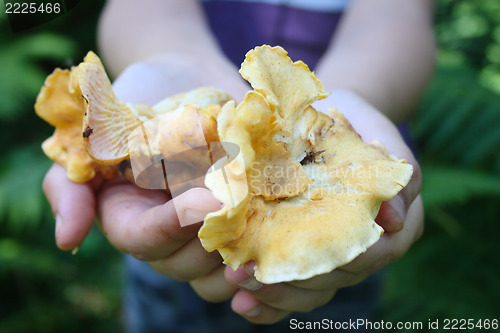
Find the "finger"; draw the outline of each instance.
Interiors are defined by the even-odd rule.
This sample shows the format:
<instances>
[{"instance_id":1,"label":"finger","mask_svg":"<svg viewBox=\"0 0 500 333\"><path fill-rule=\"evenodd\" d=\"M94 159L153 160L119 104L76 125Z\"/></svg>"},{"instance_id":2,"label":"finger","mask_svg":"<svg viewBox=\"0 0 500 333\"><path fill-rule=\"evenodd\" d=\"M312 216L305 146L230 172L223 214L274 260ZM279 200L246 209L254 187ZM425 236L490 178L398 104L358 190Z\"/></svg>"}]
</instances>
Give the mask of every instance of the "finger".
<instances>
[{"instance_id":1,"label":"finger","mask_svg":"<svg viewBox=\"0 0 500 333\"><path fill-rule=\"evenodd\" d=\"M203 299L209 302L221 302L229 299L234 296L238 289L238 288L230 284L226 281L224 277L224 273L226 266L220 263L213 271L205 275L190 282L190 284L194 291Z\"/></svg>"},{"instance_id":2,"label":"finger","mask_svg":"<svg viewBox=\"0 0 500 333\"><path fill-rule=\"evenodd\" d=\"M405 188L400 192L403 198L407 208L410 206L419 194L421 189L422 181L422 172L420 167L418 163L412 155L408 162L408 163L412 164L413 168L413 173L411 178L409 182Z\"/></svg>"},{"instance_id":3,"label":"finger","mask_svg":"<svg viewBox=\"0 0 500 333\"><path fill-rule=\"evenodd\" d=\"M410 206L404 226L400 232L392 234L385 234L372 246L364 253L359 256L350 263L341 267L343 270L355 273L372 273L399 259L423 233L423 203L419 195Z\"/></svg>"},{"instance_id":4,"label":"finger","mask_svg":"<svg viewBox=\"0 0 500 333\"><path fill-rule=\"evenodd\" d=\"M209 253L203 248L199 239L195 237L186 244L166 258L151 262L150 265L157 271L176 280L185 282L193 280L209 273L222 263L222 259L217 251Z\"/></svg>"},{"instance_id":5,"label":"finger","mask_svg":"<svg viewBox=\"0 0 500 333\"><path fill-rule=\"evenodd\" d=\"M382 228L383 226L385 232L390 233L398 232L402 229L405 222L408 209L418 195L420 191L422 181L421 170L417 162L413 160L413 173L411 178L407 185L393 198L387 202L383 202L375 220Z\"/></svg>"},{"instance_id":6,"label":"finger","mask_svg":"<svg viewBox=\"0 0 500 333\"><path fill-rule=\"evenodd\" d=\"M169 199L164 191L154 191L141 189L133 185L124 183L105 187L100 194L98 211L101 218L101 226L104 233L112 244L121 251L128 253L141 260L151 261L167 257L181 247L190 240L196 237L200 224L192 224L182 227L179 222L178 214L182 214L184 220L192 219L194 214L199 222L206 213L220 209L220 202L214 198L209 190L197 188L188 191L175 198L175 202Z\"/></svg>"},{"instance_id":7,"label":"finger","mask_svg":"<svg viewBox=\"0 0 500 333\"><path fill-rule=\"evenodd\" d=\"M259 301L276 309L284 310L288 312L293 311L308 312L318 307L327 303L333 296L336 290L320 290L322 291L302 289L286 283L282 283L266 285L259 282L253 277L251 265L248 265L247 271L241 267L234 272L230 269L226 269L225 275L226 281L245 290L249 294Z\"/></svg>"},{"instance_id":8,"label":"finger","mask_svg":"<svg viewBox=\"0 0 500 333\"><path fill-rule=\"evenodd\" d=\"M376 219L376 222L383 227L386 232L393 233L402 229L402 225L405 220L405 213L410 205L419 193L422 181L421 170L413 154L396 127L390 120L362 99L350 92L340 90L333 93L329 98L315 102L315 106L325 113L329 106L334 105L346 116L354 128L362 137L365 142L370 142L374 140L381 142L385 147L389 153L397 157L406 159L413 167L413 173L411 179L405 187L394 199L382 204L379 214Z\"/></svg>"},{"instance_id":9,"label":"finger","mask_svg":"<svg viewBox=\"0 0 500 333\"><path fill-rule=\"evenodd\" d=\"M379 211L375 219L376 223L382 227L386 233L393 233L398 232L403 229L407 208L403 198L399 193L397 196L390 200L382 203Z\"/></svg>"},{"instance_id":10,"label":"finger","mask_svg":"<svg viewBox=\"0 0 500 333\"><path fill-rule=\"evenodd\" d=\"M355 273L346 271L339 268L329 273L325 274L318 275L306 280L292 281L287 283L293 286L304 289L317 290L327 290L338 289L346 287L355 285L361 282L367 278L370 274L360 273Z\"/></svg>"},{"instance_id":11,"label":"finger","mask_svg":"<svg viewBox=\"0 0 500 333\"><path fill-rule=\"evenodd\" d=\"M236 312L249 321L256 324L272 324L277 322L288 316L290 312L277 309L258 301L258 300L247 292L242 290L239 290L232 299L231 306L234 312Z\"/></svg>"},{"instance_id":12,"label":"finger","mask_svg":"<svg viewBox=\"0 0 500 333\"><path fill-rule=\"evenodd\" d=\"M375 220L381 227L383 227L385 232L390 233L398 232L402 229L405 222L408 209L411 204L416 198L420 191L422 181L421 170L417 162L412 160L413 169L413 173L411 178L407 185L393 198L387 202L383 202L381 206L378 214Z\"/></svg>"},{"instance_id":13,"label":"finger","mask_svg":"<svg viewBox=\"0 0 500 333\"><path fill-rule=\"evenodd\" d=\"M95 213L95 201L93 189L99 186L100 180L97 179L91 183L85 183L81 184L72 182L67 178L65 169L60 164L54 163L46 175L44 179L42 187L51 207L56 220L56 229L55 233L57 246L64 250L71 250L81 245L93 224Z\"/></svg>"},{"instance_id":14,"label":"finger","mask_svg":"<svg viewBox=\"0 0 500 333\"><path fill-rule=\"evenodd\" d=\"M281 282L280 284L266 285L257 290L244 290L260 302L277 309L289 312L309 312L327 303L335 295L336 290L331 289L318 291L299 288Z\"/></svg>"}]
</instances>

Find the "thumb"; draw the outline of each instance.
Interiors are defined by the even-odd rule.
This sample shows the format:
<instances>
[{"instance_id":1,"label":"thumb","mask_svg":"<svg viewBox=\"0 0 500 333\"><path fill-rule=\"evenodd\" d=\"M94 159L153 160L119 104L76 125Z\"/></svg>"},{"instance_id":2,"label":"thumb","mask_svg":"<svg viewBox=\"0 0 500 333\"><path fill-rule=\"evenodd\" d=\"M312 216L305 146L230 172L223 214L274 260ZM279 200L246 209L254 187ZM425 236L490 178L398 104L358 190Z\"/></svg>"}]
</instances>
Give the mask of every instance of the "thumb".
<instances>
[{"instance_id":1,"label":"thumb","mask_svg":"<svg viewBox=\"0 0 500 333\"><path fill-rule=\"evenodd\" d=\"M119 184L103 191L100 200L98 211L101 218L101 227L108 240L119 250L128 253L141 260L151 261L166 257L180 248L190 240L196 237L200 225L196 222L201 222L209 212L220 209L220 202L214 198L209 190L200 188L194 188L180 195L174 199L169 200L163 191L144 190L130 184Z\"/></svg>"}]
</instances>

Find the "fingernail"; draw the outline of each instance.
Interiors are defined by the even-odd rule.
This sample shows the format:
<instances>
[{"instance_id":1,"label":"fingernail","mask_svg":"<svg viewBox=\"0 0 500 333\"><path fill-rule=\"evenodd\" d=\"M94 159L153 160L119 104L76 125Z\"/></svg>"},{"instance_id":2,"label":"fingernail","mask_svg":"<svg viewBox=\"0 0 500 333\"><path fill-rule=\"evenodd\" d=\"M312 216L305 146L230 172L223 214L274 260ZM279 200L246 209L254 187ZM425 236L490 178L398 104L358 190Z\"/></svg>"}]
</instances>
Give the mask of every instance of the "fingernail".
<instances>
[{"instance_id":1,"label":"fingernail","mask_svg":"<svg viewBox=\"0 0 500 333\"><path fill-rule=\"evenodd\" d=\"M79 246L75 247L72 251L72 255L76 255L79 250Z\"/></svg>"},{"instance_id":2,"label":"fingernail","mask_svg":"<svg viewBox=\"0 0 500 333\"><path fill-rule=\"evenodd\" d=\"M239 283L238 285L241 287L251 291L255 291L259 289L264 285L253 277L251 277Z\"/></svg>"},{"instance_id":3,"label":"fingernail","mask_svg":"<svg viewBox=\"0 0 500 333\"><path fill-rule=\"evenodd\" d=\"M406 209L404 201L401 195L397 195L397 196L393 198L390 202L391 206L395 213L399 218L399 222L402 224L404 223L406 216Z\"/></svg>"},{"instance_id":4,"label":"fingernail","mask_svg":"<svg viewBox=\"0 0 500 333\"><path fill-rule=\"evenodd\" d=\"M257 307L245 314L245 316L251 317L255 317L260 314L261 310L261 308L262 307L258 306Z\"/></svg>"},{"instance_id":5,"label":"fingernail","mask_svg":"<svg viewBox=\"0 0 500 333\"><path fill-rule=\"evenodd\" d=\"M256 262L252 260L252 261L247 262L244 266L244 268L247 274L252 277L255 276L255 270Z\"/></svg>"},{"instance_id":6,"label":"fingernail","mask_svg":"<svg viewBox=\"0 0 500 333\"><path fill-rule=\"evenodd\" d=\"M179 217L179 222L182 227L187 226L203 221L206 216L209 212L205 211L200 211L188 208L187 210L186 208L183 215Z\"/></svg>"}]
</instances>

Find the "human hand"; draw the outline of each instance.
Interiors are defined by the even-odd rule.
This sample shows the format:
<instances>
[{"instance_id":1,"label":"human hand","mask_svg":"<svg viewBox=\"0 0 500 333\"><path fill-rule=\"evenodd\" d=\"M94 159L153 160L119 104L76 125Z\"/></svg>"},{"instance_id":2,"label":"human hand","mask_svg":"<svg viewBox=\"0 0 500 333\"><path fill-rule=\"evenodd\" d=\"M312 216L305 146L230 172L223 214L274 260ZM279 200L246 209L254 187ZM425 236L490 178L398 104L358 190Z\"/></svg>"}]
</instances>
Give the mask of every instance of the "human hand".
<instances>
[{"instance_id":1,"label":"human hand","mask_svg":"<svg viewBox=\"0 0 500 333\"><path fill-rule=\"evenodd\" d=\"M44 192L50 204L56 220L56 243L62 250L71 250L77 248L84 240L94 221L96 201L95 194L103 184L103 179L99 174L88 183L73 183L67 179L66 172L63 167L55 163L46 175L43 184ZM174 80L180 69L173 66L170 70L164 69L162 73L154 64L139 63L129 67L115 83L114 90L121 97L125 97L127 102L153 104L164 97L169 96L185 88L190 88L191 83L188 78L183 81L178 78ZM176 82L176 86L171 85L168 81Z\"/></svg>"},{"instance_id":2,"label":"human hand","mask_svg":"<svg viewBox=\"0 0 500 333\"><path fill-rule=\"evenodd\" d=\"M263 285L253 278L253 263L248 263L234 272L228 266L224 272L227 283L239 289L231 301L233 310L254 323L270 323L278 321L294 311L310 311L326 303L333 298L338 289L357 284L373 273L401 257L420 236L423 230L423 206L419 194L421 182L420 169L415 159L394 125L383 115L355 94L348 91L336 91L328 99L317 102L313 105L319 110L324 112L333 104L345 115L362 138L368 142L375 139L383 143L389 152L399 158L404 158L414 166L414 174L408 185L393 199L383 204L375 221L384 228L385 232L377 243L350 263L338 268L327 274L319 275L307 280L267 285Z\"/></svg>"},{"instance_id":3,"label":"human hand","mask_svg":"<svg viewBox=\"0 0 500 333\"><path fill-rule=\"evenodd\" d=\"M250 276L241 268L235 272L221 265L221 259L218 254L208 254L201 246L196 236L199 224L181 228L176 211L187 215L185 219L202 221L206 212L220 208L219 204L206 190L194 189L176 198L174 208L172 200L163 192L142 190L131 184L116 180L103 183L97 180L88 184L61 184L61 179L65 178L62 168L54 167L48 175L44 187L49 189L47 194L56 212L71 211L74 219L71 223L63 223L56 233L59 246L68 249L83 239L82 230L88 230L92 222L93 214L76 215L76 198L89 207L94 205L92 190L99 189L98 203L102 229L112 244L122 251L129 253L140 259L149 261L157 271L181 281L189 281L199 295L209 301L221 301L234 296L233 309L253 322L268 323L281 319L291 311L309 311L325 303L332 298L338 288L358 283L371 273L381 268L405 252L421 231L421 202L417 199L408 212L407 218L399 219L396 213L414 200L419 191L420 181L418 167L413 179L401 195L402 199L383 205L377 220L387 232L375 246L351 263L330 273L304 281L262 286L257 290L252 291L258 284L249 277L253 275L250 263L246 268ZM399 157L404 157L411 162L413 157L392 124L375 110L355 96L345 93L333 95L338 100L328 101L331 105L337 105L345 114L365 140L376 138L383 142L389 151ZM57 196L58 189L70 188L72 201L69 196ZM402 232L393 235L389 233L399 230L402 220L406 221ZM148 102L142 98L133 102ZM239 283L250 278L241 287Z\"/></svg>"},{"instance_id":4,"label":"human hand","mask_svg":"<svg viewBox=\"0 0 500 333\"><path fill-rule=\"evenodd\" d=\"M113 89L119 99L134 103L142 103L152 105L164 98L183 91L187 91L202 85L208 85L207 81L230 92L237 98L241 98L247 88L235 70L222 63L208 63L191 58L185 55L173 55L166 57L158 56L150 61L134 64L128 67L113 84ZM63 167L55 163L47 173L43 183L43 188L56 220L56 243L62 250L71 250L77 248L84 240L94 221L96 205L96 196L102 189L122 185L118 180L106 181L98 175L91 181L83 184L70 182ZM191 67L190 62L197 63Z\"/></svg>"}]
</instances>

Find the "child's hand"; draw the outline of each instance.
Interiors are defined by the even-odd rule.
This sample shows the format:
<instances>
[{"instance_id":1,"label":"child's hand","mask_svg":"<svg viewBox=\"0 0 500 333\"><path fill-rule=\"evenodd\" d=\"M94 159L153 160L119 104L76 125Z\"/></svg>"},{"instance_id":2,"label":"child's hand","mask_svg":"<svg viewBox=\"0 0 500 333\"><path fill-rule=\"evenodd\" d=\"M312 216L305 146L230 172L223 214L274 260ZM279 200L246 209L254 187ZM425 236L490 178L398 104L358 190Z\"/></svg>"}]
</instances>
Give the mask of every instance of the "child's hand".
<instances>
[{"instance_id":1,"label":"child's hand","mask_svg":"<svg viewBox=\"0 0 500 333\"><path fill-rule=\"evenodd\" d=\"M261 285L253 279L252 264L248 264L235 272L221 264L222 260L216 252L208 253L203 249L196 234L206 213L220 209L220 204L207 189L191 189L173 200L163 191L145 190L120 179L105 181L96 179L86 184L77 184L67 181L64 168L55 164L48 173L44 182L44 190L58 221L56 228L56 239L59 247L69 250L80 245L92 225L96 205L102 230L111 243L118 249L139 259L148 261L156 271L180 281L189 281L194 290L204 299L215 302L233 298L232 309L254 323L270 323L281 319L292 311L309 311L329 301L338 289L358 283L374 272L403 255L421 234L423 227L423 207L419 196L421 177L417 163L395 127L385 116L351 92L335 92L329 100L317 102L317 109L325 112L327 106L335 105L349 120L365 141L376 139L382 142L390 153L400 158L406 158L414 167L414 176L406 188L395 198L383 205L376 221L387 231L377 243L351 263L326 274L308 280L270 285ZM166 96L195 87L188 75L176 80L176 73L169 74L168 67L161 70L156 69L154 64L138 64L130 67L113 85L119 98L132 102L152 104ZM245 88L234 73L236 93L240 99ZM182 228L178 218L193 224Z\"/></svg>"},{"instance_id":2,"label":"child's hand","mask_svg":"<svg viewBox=\"0 0 500 333\"><path fill-rule=\"evenodd\" d=\"M241 99L248 88L237 72L236 68L232 68L227 65L212 66L216 62L192 60L188 55L171 55L163 57L158 55L154 60L134 64L125 69L113 84L113 90L119 99L127 102L153 105L163 99L183 91L187 91L212 82L213 87L219 87L232 94L234 98ZM73 183L66 178L66 172L62 166L55 163L46 175L43 185L44 192L52 208L53 213L56 219L56 242L61 249L71 250L81 245L94 221L96 205L96 197L102 188L110 188L109 181L104 181L98 176L90 182L82 184ZM198 67L189 65L196 62Z\"/></svg>"},{"instance_id":3,"label":"child's hand","mask_svg":"<svg viewBox=\"0 0 500 333\"><path fill-rule=\"evenodd\" d=\"M228 266L225 270L225 279L229 285L239 289L232 301L233 310L254 323L270 323L278 321L294 311L310 311L330 301L338 289L357 284L375 272L401 257L420 236L423 231L423 205L419 195L421 182L420 168L394 125L382 114L352 92L344 91L336 91L328 99L317 102L314 106L321 111L326 111L329 106L335 105L345 115L365 141L376 139L382 142L390 153L400 158L404 158L414 166L414 174L408 185L393 199L388 202L383 203L376 221L385 231L380 240L352 262L327 274L319 275L307 280L269 285L263 285L253 278L253 264L249 263L235 272ZM214 279L205 279L196 280L191 283L202 297L209 298L220 290L221 294L228 290L228 286Z\"/></svg>"}]
</instances>

